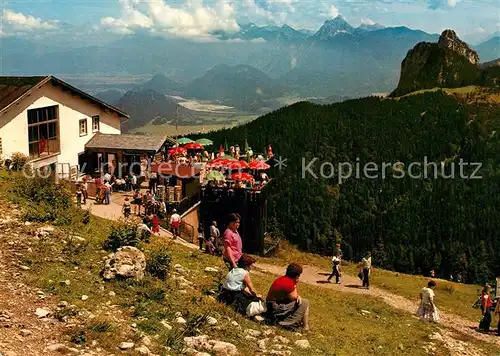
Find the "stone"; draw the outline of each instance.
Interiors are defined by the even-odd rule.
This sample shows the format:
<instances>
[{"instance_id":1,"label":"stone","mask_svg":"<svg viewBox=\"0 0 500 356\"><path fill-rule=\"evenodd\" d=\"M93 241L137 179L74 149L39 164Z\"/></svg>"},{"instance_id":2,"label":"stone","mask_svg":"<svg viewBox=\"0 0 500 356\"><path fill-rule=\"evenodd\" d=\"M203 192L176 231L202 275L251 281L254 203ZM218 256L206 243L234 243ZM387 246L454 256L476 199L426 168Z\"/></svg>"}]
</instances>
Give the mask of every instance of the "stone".
<instances>
[{"instance_id":1,"label":"stone","mask_svg":"<svg viewBox=\"0 0 500 356\"><path fill-rule=\"evenodd\" d=\"M146 336L142 338L141 343L145 346L152 346L152 342L149 336Z\"/></svg>"},{"instance_id":2,"label":"stone","mask_svg":"<svg viewBox=\"0 0 500 356\"><path fill-rule=\"evenodd\" d=\"M220 356L228 356L237 355L238 351L235 345L230 343L219 341L213 341L213 340L209 342L214 344L213 345L212 350L215 355Z\"/></svg>"},{"instance_id":3,"label":"stone","mask_svg":"<svg viewBox=\"0 0 500 356\"><path fill-rule=\"evenodd\" d=\"M290 342L287 338L280 336L275 336L273 340L275 344L276 343L287 344Z\"/></svg>"},{"instance_id":4,"label":"stone","mask_svg":"<svg viewBox=\"0 0 500 356\"><path fill-rule=\"evenodd\" d=\"M371 312L366 310L361 310L361 313L364 314L371 314Z\"/></svg>"},{"instance_id":5,"label":"stone","mask_svg":"<svg viewBox=\"0 0 500 356\"><path fill-rule=\"evenodd\" d=\"M206 267L204 271L207 272L213 273L217 273L220 271L216 268L210 267Z\"/></svg>"},{"instance_id":6,"label":"stone","mask_svg":"<svg viewBox=\"0 0 500 356\"><path fill-rule=\"evenodd\" d=\"M141 346L135 349L135 351L141 355L151 355L151 351L145 346Z\"/></svg>"},{"instance_id":7,"label":"stone","mask_svg":"<svg viewBox=\"0 0 500 356\"><path fill-rule=\"evenodd\" d=\"M204 352L196 352L196 353L192 355L196 356L212 356L208 353Z\"/></svg>"},{"instance_id":8,"label":"stone","mask_svg":"<svg viewBox=\"0 0 500 356\"><path fill-rule=\"evenodd\" d=\"M187 346L191 348L195 348L200 349L198 348L205 349L212 349L212 346L209 342L209 337L206 335L199 335L201 336L191 337L184 337L184 342Z\"/></svg>"},{"instance_id":9,"label":"stone","mask_svg":"<svg viewBox=\"0 0 500 356\"><path fill-rule=\"evenodd\" d=\"M66 301L61 301L58 303L58 307L63 308L65 308L69 306L69 303Z\"/></svg>"},{"instance_id":10,"label":"stone","mask_svg":"<svg viewBox=\"0 0 500 356\"><path fill-rule=\"evenodd\" d=\"M245 340L252 341L257 341L257 338L253 336L249 335L246 335L245 338Z\"/></svg>"},{"instance_id":11,"label":"stone","mask_svg":"<svg viewBox=\"0 0 500 356\"><path fill-rule=\"evenodd\" d=\"M45 309L41 308L37 308L35 312L35 315L39 318L44 318L48 316L51 312Z\"/></svg>"},{"instance_id":12,"label":"stone","mask_svg":"<svg viewBox=\"0 0 500 356\"><path fill-rule=\"evenodd\" d=\"M176 323L181 324L186 324L187 322L184 318L180 317L176 318Z\"/></svg>"},{"instance_id":13,"label":"stone","mask_svg":"<svg viewBox=\"0 0 500 356\"><path fill-rule=\"evenodd\" d=\"M82 295L81 300L84 301L88 300L90 298L86 295Z\"/></svg>"},{"instance_id":14,"label":"stone","mask_svg":"<svg viewBox=\"0 0 500 356\"><path fill-rule=\"evenodd\" d=\"M247 335L249 335L255 337L260 337L262 333L259 331L251 329L246 329L245 331L244 329L244 334Z\"/></svg>"},{"instance_id":15,"label":"stone","mask_svg":"<svg viewBox=\"0 0 500 356\"><path fill-rule=\"evenodd\" d=\"M306 349L310 348L310 344L308 340L296 340L294 344L298 347L302 349Z\"/></svg>"},{"instance_id":16,"label":"stone","mask_svg":"<svg viewBox=\"0 0 500 356\"><path fill-rule=\"evenodd\" d=\"M116 293L114 291L110 291L108 295L111 297L117 296L116 295Z\"/></svg>"},{"instance_id":17,"label":"stone","mask_svg":"<svg viewBox=\"0 0 500 356\"><path fill-rule=\"evenodd\" d=\"M118 251L107 256L105 261L105 265L102 271L102 275L105 280L111 280L118 277L123 278L133 278L140 281L144 276L146 265L145 254L135 247L126 246L116 250Z\"/></svg>"},{"instance_id":18,"label":"stone","mask_svg":"<svg viewBox=\"0 0 500 356\"><path fill-rule=\"evenodd\" d=\"M265 330L263 333L264 336L270 336L275 334L275 331L272 329L267 329L269 330Z\"/></svg>"},{"instance_id":19,"label":"stone","mask_svg":"<svg viewBox=\"0 0 500 356\"><path fill-rule=\"evenodd\" d=\"M25 265L21 265L18 267L22 270L30 270L30 267L24 266Z\"/></svg>"},{"instance_id":20,"label":"stone","mask_svg":"<svg viewBox=\"0 0 500 356\"><path fill-rule=\"evenodd\" d=\"M63 285L70 286L71 284L70 280L63 280L65 281L61 281L60 284Z\"/></svg>"},{"instance_id":21,"label":"stone","mask_svg":"<svg viewBox=\"0 0 500 356\"><path fill-rule=\"evenodd\" d=\"M24 337L26 337L31 335L34 333L31 330L23 329L21 330L20 331L21 335Z\"/></svg>"},{"instance_id":22,"label":"stone","mask_svg":"<svg viewBox=\"0 0 500 356\"><path fill-rule=\"evenodd\" d=\"M86 239L80 236L76 235L72 235L68 237L70 238L68 239L76 241L80 243L82 243L86 242Z\"/></svg>"},{"instance_id":23,"label":"stone","mask_svg":"<svg viewBox=\"0 0 500 356\"><path fill-rule=\"evenodd\" d=\"M259 340L257 344L259 348L260 349L262 350L266 350L266 343L267 339L262 339L264 340Z\"/></svg>"},{"instance_id":24,"label":"stone","mask_svg":"<svg viewBox=\"0 0 500 356\"><path fill-rule=\"evenodd\" d=\"M444 342L444 340L441 334L437 332L435 332L430 335L429 334L429 339L438 341L443 342Z\"/></svg>"},{"instance_id":25,"label":"stone","mask_svg":"<svg viewBox=\"0 0 500 356\"><path fill-rule=\"evenodd\" d=\"M132 342L122 342L119 346L120 349L123 350L128 350L133 348L135 344Z\"/></svg>"},{"instance_id":26,"label":"stone","mask_svg":"<svg viewBox=\"0 0 500 356\"><path fill-rule=\"evenodd\" d=\"M161 323L167 330L172 330L172 326L165 321L166 320L162 320Z\"/></svg>"},{"instance_id":27,"label":"stone","mask_svg":"<svg viewBox=\"0 0 500 356\"><path fill-rule=\"evenodd\" d=\"M231 321L231 325L237 327L240 325L235 321Z\"/></svg>"},{"instance_id":28,"label":"stone","mask_svg":"<svg viewBox=\"0 0 500 356\"><path fill-rule=\"evenodd\" d=\"M218 321L216 321L218 320L212 317L208 317L207 320L207 324L211 326L216 325Z\"/></svg>"},{"instance_id":29,"label":"stone","mask_svg":"<svg viewBox=\"0 0 500 356\"><path fill-rule=\"evenodd\" d=\"M179 317L183 315L182 314L181 312L177 312L173 315L175 315L175 317Z\"/></svg>"},{"instance_id":30,"label":"stone","mask_svg":"<svg viewBox=\"0 0 500 356\"><path fill-rule=\"evenodd\" d=\"M53 352L58 352L64 354L72 352L66 345L62 344L52 344L47 347L47 350Z\"/></svg>"}]
</instances>

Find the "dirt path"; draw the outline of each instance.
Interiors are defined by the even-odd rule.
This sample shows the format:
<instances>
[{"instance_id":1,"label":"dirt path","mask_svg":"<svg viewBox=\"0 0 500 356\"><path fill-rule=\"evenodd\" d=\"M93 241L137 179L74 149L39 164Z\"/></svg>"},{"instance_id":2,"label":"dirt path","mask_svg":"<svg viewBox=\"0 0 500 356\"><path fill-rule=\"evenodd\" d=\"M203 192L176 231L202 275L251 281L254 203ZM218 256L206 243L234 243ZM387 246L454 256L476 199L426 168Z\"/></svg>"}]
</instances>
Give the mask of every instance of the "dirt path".
<instances>
[{"instance_id":1,"label":"dirt path","mask_svg":"<svg viewBox=\"0 0 500 356\"><path fill-rule=\"evenodd\" d=\"M301 282L323 288L339 291L345 293L353 293L367 295L374 297L379 298L387 304L394 308L402 310L414 315L418 307L417 303L408 299L378 288L372 286L369 290L361 288L360 280L356 277L349 275L343 274L342 279L342 284L329 283L325 283L327 276L330 272L322 270L314 266L304 266L304 271L301 277ZM468 337L472 337L481 341L500 346L500 338L493 335L486 335L473 330L475 326L471 322L452 314L441 312L440 313L440 324ZM92 213L104 218L115 220L121 217L121 206L123 198L115 194L110 205L105 206L101 205L96 205L92 207ZM259 262L255 265L256 269L262 272L277 275L283 275L286 268ZM198 246L186 242L177 238L176 242L192 249L198 249ZM168 237L173 236L167 231L162 229L161 236Z\"/></svg>"},{"instance_id":2,"label":"dirt path","mask_svg":"<svg viewBox=\"0 0 500 356\"><path fill-rule=\"evenodd\" d=\"M372 287L368 290L361 287L360 279L343 273L341 284L329 283L325 283L327 276L330 272L319 269L313 266L304 266L304 271L300 278L300 282L328 289L335 290L346 293L355 293L379 298L392 307L414 314L418 308L418 304L408 299L378 288ZM458 316L440 311L440 324L462 334L473 337L479 340L500 346L500 337L480 333L473 330L474 325L470 322ZM270 273L276 275L283 275L286 268L263 263L257 263L256 268L265 273Z\"/></svg>"},{"instance_id":3,"label":"dirt path","mask_svg":"<svg viewBox=\"0 0 500 356\"><path fill-rule=\"evenodd\" d=\"M2 214L0 226L0 355L9 356L36 355L56 355L60 353L47 350L48 346L60 343L63 338L64 327L54 319L48 318L40 318L35 315L35 311L39 308L50 310L54 310L57 302L39 290L31 288L22 282L22 270L27 267L21 265L20 259L30 253L29 249L19 237L13 224L5 221L5 214Z\"/></svg>"}]
</instances>

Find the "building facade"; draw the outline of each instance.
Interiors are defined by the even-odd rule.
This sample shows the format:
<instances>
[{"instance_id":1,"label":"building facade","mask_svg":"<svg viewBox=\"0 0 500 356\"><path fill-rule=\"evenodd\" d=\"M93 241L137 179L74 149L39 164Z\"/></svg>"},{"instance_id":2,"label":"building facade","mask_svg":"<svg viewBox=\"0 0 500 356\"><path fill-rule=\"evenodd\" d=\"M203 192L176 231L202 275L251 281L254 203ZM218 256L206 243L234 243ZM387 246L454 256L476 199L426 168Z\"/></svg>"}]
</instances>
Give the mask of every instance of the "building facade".
<instances>
[{"instance_id":1,"label":"building facade","mask_svg":"<svg viewBox=\"0 0 500 356\"><path fill-rule=\"evenodd\" d=\"M52 76L46 77L0 77L0 155L4 158L10 158L14 153L19 152L29 157L33 167L38 168L49 166L61 175L73 174L79 170L79 161L84 153L86 143L98 132L110 134L121 134L121 122L129 118L127 114L91 96Z\"/></svg>"}]
</instances>

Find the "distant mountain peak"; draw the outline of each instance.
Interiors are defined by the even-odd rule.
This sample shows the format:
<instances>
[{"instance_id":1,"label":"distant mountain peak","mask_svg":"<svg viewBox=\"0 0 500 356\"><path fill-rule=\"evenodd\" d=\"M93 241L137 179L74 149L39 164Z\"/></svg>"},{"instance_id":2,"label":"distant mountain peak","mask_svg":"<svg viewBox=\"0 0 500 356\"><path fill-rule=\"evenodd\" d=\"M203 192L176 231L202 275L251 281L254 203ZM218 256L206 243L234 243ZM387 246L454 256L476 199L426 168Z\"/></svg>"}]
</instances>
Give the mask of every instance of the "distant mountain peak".
<instances>
[{"instance_id":1,"label":"distant mountain peak","mask_svg":"<svg viewBox=\"0 0 500 356\"><path fill-rule=\"evenodd\" d=\"M314 36L315 38L324 39L329 39L335 36L342 34L351 34L354 32L354 28L345 20L346 19L339 14L336 18L325 21L323 25Z\"/></svg>"},{"instance_id":2,"label":"distant mountain peak","mask_svg":"<svg viewBox=\"0 0 500 356\"><path fill-rule=\"evenodd\" d=\"M449 29L443 31L439 39L438 44L441 46L451 50L458 53L467 58L467 59L471 64L478 65L479 63L479 57L477 53L469 47L466 43L462 41L454 31Z\"/></svg>"}]
</instances>

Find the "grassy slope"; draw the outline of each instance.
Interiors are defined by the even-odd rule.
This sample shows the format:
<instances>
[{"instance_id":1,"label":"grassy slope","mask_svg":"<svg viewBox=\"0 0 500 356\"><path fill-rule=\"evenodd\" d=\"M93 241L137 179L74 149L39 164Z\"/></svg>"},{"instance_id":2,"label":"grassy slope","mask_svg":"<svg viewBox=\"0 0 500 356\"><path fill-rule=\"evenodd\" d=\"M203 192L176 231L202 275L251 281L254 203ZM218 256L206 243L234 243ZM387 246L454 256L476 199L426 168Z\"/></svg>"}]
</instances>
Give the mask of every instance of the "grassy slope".
<instances>
[{"instance_id":1,"label":"grassy slope","mask_svg":"<svg viewBox=\"0 0 500 356\"><path fill-rule=\"evenodd\" d=\"M438 307L442 310L447 311L460 316L472 322L477 322L480 318L480 311L471 307L478 297L478 292L481 288L480 286L455 283L443 280L436 280L438 284L436 291L436 299ZM412 300L418 301L421 288L426 285L430 279L422 276L411 275L374 268L372 276L372 284L396 294ZM284 264L294 261L323 268L328 272L331 268L330 258L301 252L285 242L275 258L268 259L268 263ZM356 263L348 263L348 265L343 266L344 272L355 276L359 271Z\"/></svg>"}]
</instances>

